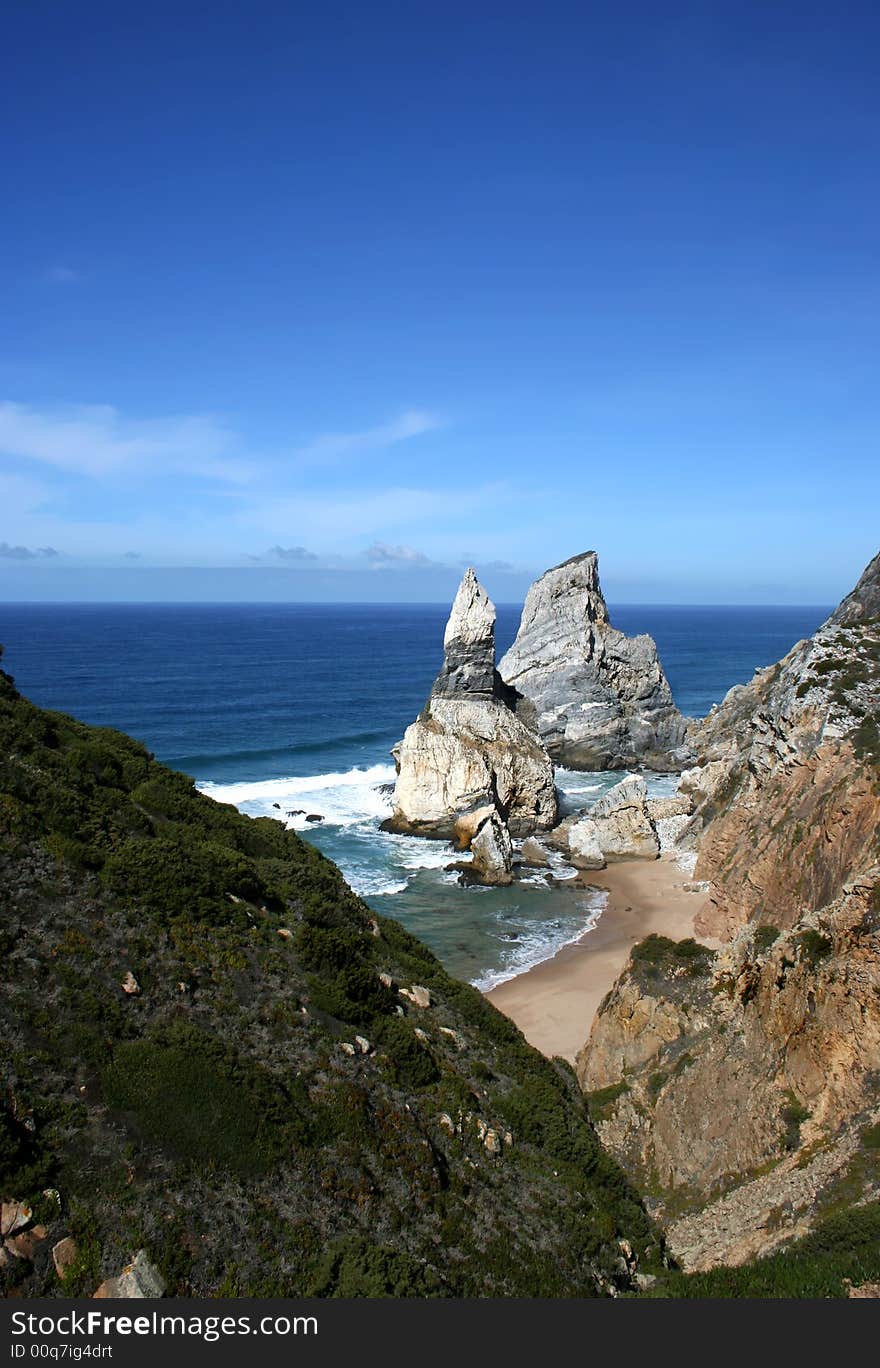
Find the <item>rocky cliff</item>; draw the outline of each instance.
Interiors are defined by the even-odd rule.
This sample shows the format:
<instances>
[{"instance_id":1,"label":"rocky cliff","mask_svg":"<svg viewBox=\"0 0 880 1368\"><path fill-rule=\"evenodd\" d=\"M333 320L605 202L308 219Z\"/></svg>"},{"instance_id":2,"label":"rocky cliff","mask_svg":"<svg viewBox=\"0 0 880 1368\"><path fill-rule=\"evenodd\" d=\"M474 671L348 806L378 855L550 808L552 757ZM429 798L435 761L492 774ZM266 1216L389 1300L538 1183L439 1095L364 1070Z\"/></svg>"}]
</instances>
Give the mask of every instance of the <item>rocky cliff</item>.
<instances>
[{"instance_id":1,"label":"rocky cliff","mask_svg":"<svg viewBox=\"0 0 880 1368\"><path fill-rule=\"evenodd\" d=\"M676 708L652 638L645 635L630 638L612 627L600 585L596 552L586 552L546 572L529 588L516 641L498 665L502 678L535 705L539 735L556 763L574 768L592 770L632 768L679 770L689 761L685 723Z\"/></svg>"},{"instance_id":2,"label":"rocky cliff","mask_svg":"<svg viewBox=\"0 0 880 1368\"><path fill-rule=\"evenodd\" d=\"M880 699L880 558L873 561L854 590L811 640L798 643L785 659L736 689L691 733L699 763L682 778L682 790L697 807L682 838L698 851L696 877L709 883L709 900L696 928L726 942L716 953L695 941L675 943L653 937L634 949L629 965L601 1006L578 1062L579 1078L591 1095L601 1135L635 1178L652 1192L667 1221L673 1250L689 1268L736 1264L788 1242L840 1205L875 1199L880 1193L880 1069L880 749L877 722Z\"/></svg>"},{"instance_id":3,"label":"rocky cliff","mask_svg":"<svg viewBox=\"0 0 880 1368\"><path fill-rule=\"evenodd\" d=\"M629 965L601 1007L577 1066L580 1081L593 1098L593 1114L602 1138L642 1188L652 1193L667 1225L672 1251L689 1269L740 1263L804 1233L827 1210L880 1195L880 1157L876 1152L880 1114L880 869L873 868L847 885L833 905L804 916L786 933L766 926L742 929L730 944L714 954L696 942L645 941L633 951Z\"/></svg>"},{"instance_id":4,"label":"rocky cliff","mask_svg":"<svg viewBox=\"0 0 880 1368\"><path fill-rule=\"evenodd\" d=\"M699 851L695 877L710 882L710 898L697 930L725 938L750 921L770 921L781 928L791 926L804 909L831 903L853 872L872 862L880 816L877 770L880 759L880 617L876 611L880 594L880 556L870 564L855 589L810 640L798 643L782 662L758 673L750 684L733 689L721 705L690 731L699 764L682 781L698 801L690 838Z\"/></svg>"},{"instance_id":5,"label":"rocky cliff","mask_svg":"<svg viewBox=\"0 0 880 1368\"><path fill-rule=\"evenodd\" d=\"M534 727L534 711L526 700L504 683L495 668L495 609L472 570L467 571L457 592L444 637L444 662L422 714L407 730L395 753L398 772L389 829L429 836L455 838L467 848L485 823L495 815L513 836L523 836L552 827L558 812L552 762Z\"/></svg>"}]
</instances>

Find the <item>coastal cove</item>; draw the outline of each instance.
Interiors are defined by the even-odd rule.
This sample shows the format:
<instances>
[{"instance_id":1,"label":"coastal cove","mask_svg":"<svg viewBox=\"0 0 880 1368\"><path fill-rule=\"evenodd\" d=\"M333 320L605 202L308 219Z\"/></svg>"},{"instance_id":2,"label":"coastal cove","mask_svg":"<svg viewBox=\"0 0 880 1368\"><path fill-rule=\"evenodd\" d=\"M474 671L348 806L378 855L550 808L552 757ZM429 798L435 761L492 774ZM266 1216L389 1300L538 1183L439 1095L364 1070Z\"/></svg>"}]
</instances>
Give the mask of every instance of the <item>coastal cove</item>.
<instances>
[{"instance_id":1,"label":"coastal cove","mask_svg":"<svg viewBox=\"0 0 880 1368\"><path fill-rule=\"evenodd\" d=\"M623 878L621 866L597 873L590 888L547 887L539 872L512 888L462 888L446 867L455 857L450 844L379 831L379 822L388 814L394 770L389 751L423 703L439 663L447 606L175 605L6 605L0 633L10 668L21 687L40 705L74 713L92 723L121 728L145 742L161 761L190 772L205 791L252 814L278 817L300 808L290 822L339 864L350 883L378 911L394 917L430 945L452 973L488 989L538 964L534 974L607 954L610 937L619 948L653 927L624 911L636 894L617 907L611 885ZM629 633L647 631L655 638L678 705L684 714L698 715L814 629L827 613L825 608L724 608L614 607L613 622ZM559 770L556 775L564 805L581 806L598 797L621 776ZM499 654L511 643L518 626L520 607L501 605L496 623ZM663 861L638 868L639 878L682 883L688 875ZM673 791L677 777L654 775L648 784L655 797ZM572 1038L581 1045L588 1016L582 1012ZM570 1056L568 1042L554 1039L546 1047ZM683 917L699 898L681 892Z\"/></svg>"}]
</instances>

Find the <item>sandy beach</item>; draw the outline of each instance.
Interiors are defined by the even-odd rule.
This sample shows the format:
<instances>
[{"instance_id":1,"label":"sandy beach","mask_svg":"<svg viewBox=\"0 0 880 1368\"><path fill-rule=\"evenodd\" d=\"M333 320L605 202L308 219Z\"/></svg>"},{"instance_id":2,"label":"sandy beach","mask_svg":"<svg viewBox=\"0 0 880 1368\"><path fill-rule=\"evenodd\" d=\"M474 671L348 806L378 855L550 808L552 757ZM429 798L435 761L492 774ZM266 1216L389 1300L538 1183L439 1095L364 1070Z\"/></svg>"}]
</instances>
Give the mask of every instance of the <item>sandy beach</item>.
<instances>
[{"instance_id":1,"label":"sandy beach","mask_svg":"<svg viewBox=\"0 0 880 1368\"><path fill-rule=\"evenodd\" d=\"M698 893L684 891L682 885L690 880L688 874L667 855L655 861L627 861L584 876L591 884L609 891L608 904L597 925L575 944L563 948L552 958L489 991L488 999L518 1025L530 1043L549 1056L558 1055L572 1061L587 1039L595 1011L627 960L631 946L652 932L679 939L694 935L694 919L705 898Z\"/></svg>"}]
</instances>

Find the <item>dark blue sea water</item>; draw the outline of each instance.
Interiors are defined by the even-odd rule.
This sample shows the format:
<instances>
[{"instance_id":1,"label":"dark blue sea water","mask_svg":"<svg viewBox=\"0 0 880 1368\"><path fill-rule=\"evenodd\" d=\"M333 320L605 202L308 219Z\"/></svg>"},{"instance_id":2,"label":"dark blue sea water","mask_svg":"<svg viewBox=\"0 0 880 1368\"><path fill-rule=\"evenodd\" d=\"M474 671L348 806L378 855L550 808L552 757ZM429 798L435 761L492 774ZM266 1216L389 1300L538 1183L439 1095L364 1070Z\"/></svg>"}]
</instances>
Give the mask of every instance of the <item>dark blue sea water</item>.
<instances>
[{"instance_id":1,"label":"dark blue sea water","mask_svg":"<svg viewBox=\"0 0 880 1368\"><path fill-rule=\"evenodd\" d=\"M5 605L0 605L0 639L5 647L4 666L32 701L97 724L118 727L143 741L162 761L191 774L212 796L273 817L298 807L325 817L320 828L291 820L341 865L353 886L381 911L397 917L431 944L455 973L485 983L517 971L574 938L597 914L595 895L548 891L541 881L511 890L462 890L444 867L454 856L446 844L388 835L377 829L390 804L383 787L394 779L389 751L423 704L442 658L442 638L449 605ZM629 607L612 608L612 622L627 633L648 632L656 639L679 708L699 716L757 668L781 657L828 616L829 608ZM570 801L589 801L619 776L562 773L559 785ZM517 632L520 607L500 606L496 632L499 658ZM669 778L651 781L657 792L672 791Z\"/></svg>"}]
</instances>

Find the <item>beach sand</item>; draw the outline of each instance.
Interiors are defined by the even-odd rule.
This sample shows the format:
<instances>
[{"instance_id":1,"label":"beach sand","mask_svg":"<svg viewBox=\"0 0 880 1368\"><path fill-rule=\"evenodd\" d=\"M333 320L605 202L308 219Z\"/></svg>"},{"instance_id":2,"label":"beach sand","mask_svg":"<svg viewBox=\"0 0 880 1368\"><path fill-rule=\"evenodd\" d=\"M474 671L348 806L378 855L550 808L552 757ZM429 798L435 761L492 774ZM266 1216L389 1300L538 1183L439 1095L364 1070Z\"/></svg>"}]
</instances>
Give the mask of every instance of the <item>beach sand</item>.
<instances>
[{"instance_id":1,"label":"beach sand","mask_svg":"<svg viewBox=\"0 0 880 1368\"><path fill-rule=\"evenodd\" d=\"M654 931L676 940L694 935L694 918L706 899L702 894L682 890L691 877L667 855L655 861L626 861L583 876L588 882L609 892L608 903L597 925L575 944L563 948L554 957L489 991L488 999L515 1022L530 1043L548 1056L559 1055L572 1062L588 1037L596 1009L626 963L632 945Z\"/></svg>"}]
</instances>

